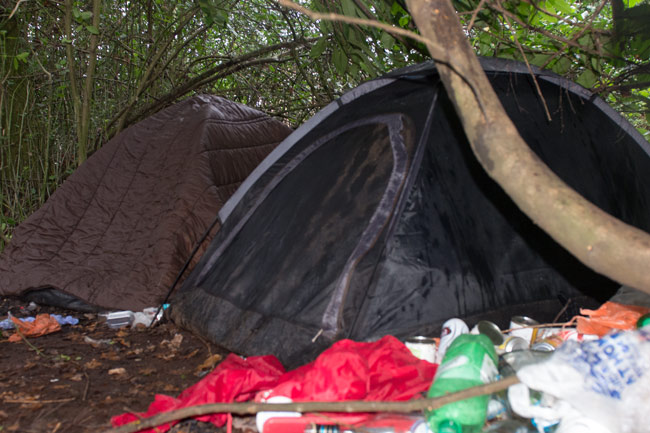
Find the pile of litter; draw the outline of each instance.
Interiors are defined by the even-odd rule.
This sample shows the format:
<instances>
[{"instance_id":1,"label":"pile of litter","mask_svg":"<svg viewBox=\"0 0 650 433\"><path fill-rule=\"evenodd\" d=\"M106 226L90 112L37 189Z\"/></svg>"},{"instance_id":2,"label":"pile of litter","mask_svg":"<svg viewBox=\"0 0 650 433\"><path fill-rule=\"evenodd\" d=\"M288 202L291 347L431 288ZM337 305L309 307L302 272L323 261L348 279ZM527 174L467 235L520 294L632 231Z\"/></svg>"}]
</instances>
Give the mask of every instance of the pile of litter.
<instances>
[{"instance_id":1,"label":"pile of litter","mask_svg":"<svg viewBox=\"0 0 650 433\"><path fill-rule=\"evenodd\" d=\"M296 403L293 410L272 411L272 407L258 407L257 430L265 433L302 432L453 432L572 433L586 431L593 433L624 433L650 430L650 420L638 404L650 397L650 330L650 308L608 301L596 310L581 310L581 315L566 323L541 324L526 316L513 317L509 330L501 330L492 322L480 321L471 329L462 320L454 318L446 321L441 338L417 337L404 342L390 336L371 342L338 341L312 362L287 373L277 358L271 355L245 358L232 354L196 384L174 397L158 394L145 413L125 413L112 418L113 425L147 427L147 417L204 404L239 402L283 404ZM435 400L423 400L463 390L469 387L503 380L514 375L521 382L496 392L450 403L434 410L394 413L377 412L364 405L354 408L360 402L402 402L422 400L424 407L428 401L435 407ZM305 402L352 402L349 412L304 412L299 405ZM222 427L231 419L226 411L217 411L195 418ZM178 421L164 423L143 432L164 432Z\"/></svg>"}]
</instances>

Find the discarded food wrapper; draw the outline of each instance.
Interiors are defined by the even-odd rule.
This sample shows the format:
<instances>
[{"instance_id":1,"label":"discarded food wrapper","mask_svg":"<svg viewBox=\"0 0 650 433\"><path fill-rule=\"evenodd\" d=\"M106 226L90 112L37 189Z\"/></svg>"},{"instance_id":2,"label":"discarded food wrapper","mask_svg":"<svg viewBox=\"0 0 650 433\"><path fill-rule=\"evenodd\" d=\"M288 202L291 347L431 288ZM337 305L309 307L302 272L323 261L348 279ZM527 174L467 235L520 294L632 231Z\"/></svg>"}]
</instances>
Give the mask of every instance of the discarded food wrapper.
<instances>
[{"instance_id":1,"label":"discarded food wrapper","mask_svg":"<svg viewBox=\"0 0 650 433\"><path fill-rule=\"evenodd\" d=\"M57 314L51 314L50 316L54 318L60 325L74 325L78 324L79 320L72 316L64 316ZM9 318L0 321L0 329L7 330L11 330L15 328L14 322ZM33 316L18 319L24 322L33 322L36 318Z\"/></svg>"},{"instance_id":2,"label":"discarded food wrapper","mask_svg":"<svg viewBox=\"0 0 650 433\"><path fill-rule=\"evenodd\" d=\"M102 345L110 345L114 342L110 339L100 339L98 340L88 336L84 336L84 342L85 342L94 346L94 347L98 347Z\"/></svg>"},{"instance_id":3,"label":"discarded food wrapper","mask_svg":"<svg viewBox=\"0 0 650 433\"><path fill-rule=\"evenodd\" d=\"M38 314L33 321L23 321L12 316L9 317L15 325L17 330L16 334L9 337L9 342L17 342L22 340L22 337L37 337L55 332L60 330L61 326L57 321L57 320L48 314Z\"/></svg>"},{"instance_id":4,"label":"discarded food wrapper","mask_svg":"<svg viewBox=\"0 0 650 433\"><path fill-rule=\"evenodd\" d=\"M539 391L569 405L578 412L580 417L569 411L557 412L561 420L558 432L569 432L568 425L581 426L581 431L621 433L642 432L650 433L650 414L646 409L646 403L650 398L650 329L644 328L639 330L613 332L598 340L578 342L569 340L561 346L545 361L523 367L517 373L518 377L528 388Z\"/></svg>"},{"instance_id":5,"label":"discarded food wrapper","mask_svg":"<svg viewBox=\"0 0 650 433\"><path fill-rule=\"evenodd\" d=\"M129 326L133 323L134 317L134 313L131 311L114 311L116 312L111 312L105 315L107 325L112 328L119 328Z\"/></svg>"},{"instance_id":6,"label":"discarded food wrapper","mask_svg":"<svg viewBox=\"0 0 650 433\"><path fill-rule=\"evenodd\" d=\"M112 328L120 328L128 326L135 327L138 325L142 325L146 327L150 327L154 323L158 322L162 318L164 310L168 308L170 304L163 304L162 308L158 307L150 307L146 308L141 312L135 312L127 310L110 312L105 314L100 314L100 316L105 317L107 325Z\"/></svg>"},{"instance_id":7,"label":"discarded food wrapper","mask_svg":"<svg viewBox=\"0 0 650 433\"><path fill-rule=\"evenodd\" d=\"M577 317L577 332L584 334L595 334L601 337L611 330L628 330L635 329L638 320L641 316L650 312L650 308L640 306L619 304L619 303L608 301L603 304L596 310L581 309L580 313L589 317Z\"/></svg>"}]
</instances>

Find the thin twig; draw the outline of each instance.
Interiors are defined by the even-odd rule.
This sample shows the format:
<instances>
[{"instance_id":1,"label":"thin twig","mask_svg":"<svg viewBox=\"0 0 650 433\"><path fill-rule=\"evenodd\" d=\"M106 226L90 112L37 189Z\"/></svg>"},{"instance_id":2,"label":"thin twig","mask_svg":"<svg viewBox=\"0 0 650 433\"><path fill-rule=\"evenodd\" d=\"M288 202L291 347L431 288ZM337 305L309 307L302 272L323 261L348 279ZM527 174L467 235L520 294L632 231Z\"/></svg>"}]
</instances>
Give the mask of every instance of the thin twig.
<instances>
[{"instance_id":1,"label":"thin twig","mask_svg":"<svg viewBox=\"0 0 650 433\"><path fill-rule=\"evenodd\" d=\"M27 0L19 0L16 4L12 11L11 12L8 18L9 21L14 15L17 11L18 8L20 4L26 1Z\"/></svg>"},{"instance_id":2,"label":"thin twig","mask_svg":"<svg viewBox=\"0 0 650 433\"><path fill-rule=\"evenodd\" d=\"M49 404L69 402L77 399L73 397L73 398L58 399L48 400L39 400L17 399L4 399L3 402L13 404Z\"/></svg>"},{"instance_id":3,"label":"thin twig","mask_svg":"<svg viewBox=\"0 0 650 433\"><path fill-rule=\"evenodd\" d=\"M479 93L470 80L457 69L454 63L449 60L446 51L441 48L428 39L411 31L407 30L374 20L351 17L334 13L317 13L301 6L290 0L276 0L282 5L302 13L314 20L323 20L353 24L363 25L378 28L384 30L394 35L398 35L405 36L422 43L426 45L431 56L435 62L443 64L464 81L470 89L476 99L482 113L487 119L487 113L483 102Z\"/></svg>"},{"instance_id":4,"label":"thin twig","mask_svg":"<svg viewBox=\"0 0 650 433\"><path fill-rule=\"evenodd\" d=\"M540 98L548 121L551 122L552 118L545 98L542 92L536 77L529 63L526 55L521 44L520 43L516 33L512 30L512 26L507 16L503 15L509 30L514 40L515 44L521 55L526 65L530 75L532 79L537 93ZM497 0L499 7L502 7L500 0Z\"/></svg>"},{"instance_id":5,"label":"thin twig","mask_svg":"<svg viewBox=\"0 0 650 433\"><path fill-rule=\"evenodd\" d=\"M90 387L90 377L84 369L83 373L86 378L86 383L82 397L82 401L86 401Z\"/></svg>"},{"instance_id":6,"label":"thin twig","mask_svg":"<svg viewBox=\"0 0 650 433\"><path fill-rule=\"evenodd\" d=\"M589 19L585 26L572 37L571 40L577 42L580 37L588 30L592 30L591 26L596 17L600 14L605 5L610 0L603 0L600 4L592 14ZM550 58L545 61L541 68L544 69L556 58L560 56L565 50L562 49L553 54Z\"/></svg>"},{"instance_id":7,"label":"thin twig","mask_svg":"<svg viewBox=\"0 0 650 433\"><path fill-rule=\"evenodd\" d=\"M469 23L466 30L468 34L470 34L469 33L473 27L473 26L478 14L483 7L483 6L486 1L487 0L481 0L477 7L476 8L473 12Z\"/></svg>"},{"instance_id":8,"label":"thin twig","mask_svg":"<svg viewBox=\"0 0 650 433\"><path fill-rule=\"evenodd\" d=\"M568 308L572 301L572 299L568 299L564 306L555 317L552 322L557 322L562 315Z\"/></svg>"},{"instance_id":9,"label":"thin twig","mask_svg":"<svg viewBox=\"0 0 650 433\"><path fill-rule=\"evenodd\" d=\"M602 54L569 39L558 35L556 35L549 31L542 28L531 25L524 22L513 13L509 11L497 4L488 4L488 7L500 13L505 17L507 16L517 23L521 27L537 32L554 40L574 47L580 49L586 53L601 57ZM609 56L613 58L617 58L619 57Z\"/></svg>"},{"instance_id":10,"label":"thin twig","mask_svg":"<svg viewBox=\"0 0 650 433\"><path fill-rule=\"evenodd\" d=\"M18 326L15 326L15 329L18 334L27 345L38 353L36 354L47 358L51 358L51 357L45 354L42 350L38 348L29 341L22 332Z\"/></svg>"},{"instance_id":11,"label":"thin twig","mask_svg":"<svg viewBox=\"0 0 650 433\"><path fill-rule=\"evenodd\" d=\"M573 320L568 322L550 323L541 324L524 326L513 328L507 329L500 332L507 334L513 331L524 329L529 329L552 328L559 327L564 328L570 326L575 321Z\"/></svg>"},{"instance_id":12,"label":"thin twig","mask_svg":"<svg viewBox=\"0 0 650 433\"><path fill-rule=\"evenodd\" d=\"M320 20L344 22L344 23L368 26L382 29L392 34L395 34L407 37L422 43L427 44L428 40L420 35L408 30L374 20L346 16L334 13L320 13L312 11L297 4L289 0L277 0L281 5L290 8L306 15L313 20Z\"/></svg>"},{"instance_id":13,"label":"thin twig","mask_svg":"<svg viewBox=\"0 0 650 433\"><path fill-rule=\"evenodd\" d=\"M396 412L407 413L417 411L432 411L446 404L473 397L489 394L503 390L514 384L519 383L519 379L513 375L502 380L484 385L473 387L454 393L431 399L419 399L402 402L360 401L326 402L303 402L282 404L266 403L216 403L189 407L157 415L148 419L135 421L117 428L105 431L104 433L131 433L163 424L182 419L216 413L254 414L265 411L288 411L305 413L314 412L334 412L347 413L370 412Z\"/></svg>"}]
</instances>

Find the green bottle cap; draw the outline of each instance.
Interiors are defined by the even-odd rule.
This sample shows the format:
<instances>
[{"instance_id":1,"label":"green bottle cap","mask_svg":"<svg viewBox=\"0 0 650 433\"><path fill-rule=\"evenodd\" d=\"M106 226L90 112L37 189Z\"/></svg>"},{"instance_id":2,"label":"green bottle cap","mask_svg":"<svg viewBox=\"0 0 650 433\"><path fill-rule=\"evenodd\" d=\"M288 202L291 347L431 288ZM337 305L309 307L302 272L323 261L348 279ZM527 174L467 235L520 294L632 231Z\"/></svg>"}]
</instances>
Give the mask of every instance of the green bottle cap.
<instances>
[{"instance_id":1,"label":"green bottle cap","mask_svg":"<svg viewBox=\"0 0 650 433\"><path fill-rule=\"evenodd\" d=\"M441 421L438 427L438 433L462 433L462 428L461 424L449 419L444 419L446 420Z\"/></svg>"},{"instance_id":2,"label":"green bottle cap","mask_svg":"<svg viewBox=\"0 0 650 433\"><path fill-rule=\"evenodd\" d=\"M650 325L650 313L646 313L639 318L636 324L637 329L638 328L641 328L645 326Z\"/></svg>"}]
</instances>

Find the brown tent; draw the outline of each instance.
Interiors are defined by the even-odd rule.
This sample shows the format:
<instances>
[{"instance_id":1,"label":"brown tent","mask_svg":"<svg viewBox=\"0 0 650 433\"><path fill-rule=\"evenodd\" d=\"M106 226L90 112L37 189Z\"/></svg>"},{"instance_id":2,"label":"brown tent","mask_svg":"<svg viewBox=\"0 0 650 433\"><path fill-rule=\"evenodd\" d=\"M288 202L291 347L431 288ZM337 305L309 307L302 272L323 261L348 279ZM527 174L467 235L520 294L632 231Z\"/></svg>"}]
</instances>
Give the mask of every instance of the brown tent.
<instances>
[{"instance_id":1,"label":"brown tent","mask_svg":"<svg viewBox=\"0 0 650 433\"><path fill-rule=\"evenodd\" d=\"M198 96L172 106L126 130L107 143L67 179L45 204L18 227L11 242L0 257L0 295L38 294L58 297L58 301L49 299L49 303L78 306L137 310L160 303L197 243L213 222L218 211L239 185L273 148L291 132L287 126L251 108L214 96ZM195 256L195 260L201 257L202 247ZM212 233L204 243L208 246ZM218 230L218 223L211 232Z\"/></svg>"}]
</instances>

